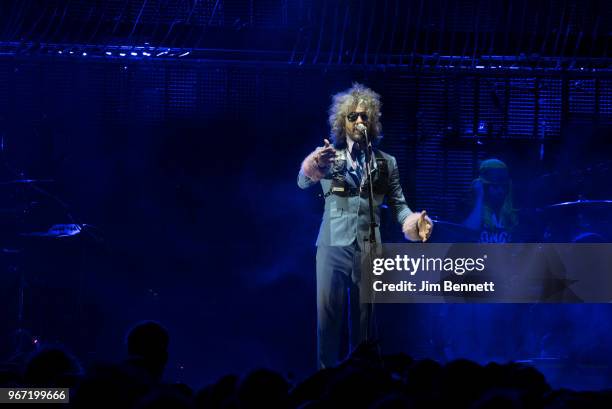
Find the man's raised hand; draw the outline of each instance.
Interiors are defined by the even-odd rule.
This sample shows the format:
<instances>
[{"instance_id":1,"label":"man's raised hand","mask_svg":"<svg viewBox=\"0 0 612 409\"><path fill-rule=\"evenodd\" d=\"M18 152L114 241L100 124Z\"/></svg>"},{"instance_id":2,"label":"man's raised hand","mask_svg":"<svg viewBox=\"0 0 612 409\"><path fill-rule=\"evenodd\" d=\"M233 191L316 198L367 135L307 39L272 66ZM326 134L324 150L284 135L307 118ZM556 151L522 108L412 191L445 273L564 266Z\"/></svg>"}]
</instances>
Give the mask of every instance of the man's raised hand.
<instances>
[{"instance_id":1,"label":"man's raised hand","mask_svg":"<svg viewBox=\"0 0 612 409\"><path fill-rule=\"evenodd\" d=\"M317 165L321 168L326 168L332 164L336 155L336 151L327 139L324 139L324 146L317 148L317 152L316 159Z\"/></svg>"}]
</instances>

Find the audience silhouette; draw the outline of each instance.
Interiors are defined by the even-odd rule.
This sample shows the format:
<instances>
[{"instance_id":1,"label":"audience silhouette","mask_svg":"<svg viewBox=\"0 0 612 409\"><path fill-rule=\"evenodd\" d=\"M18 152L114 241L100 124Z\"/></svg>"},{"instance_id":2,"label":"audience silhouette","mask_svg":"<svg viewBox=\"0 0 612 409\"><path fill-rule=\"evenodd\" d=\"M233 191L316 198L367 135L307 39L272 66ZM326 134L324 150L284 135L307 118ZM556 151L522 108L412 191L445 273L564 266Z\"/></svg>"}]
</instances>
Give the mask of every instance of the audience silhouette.
<instances>
[{"instance_id":1,"label":"audience silhouette","mask_svg":"<svg viewBox=\"0 0 612 409\"><path fill-rule=\"evenodd\" d=\"M430 359L416 360L403 353L381 356L375 343L361 344L342 362L335 367L321 370L295 384L291 384L282 374L268 369L257 369L242 375L226 375L195 392L186 384L163 382L164 371L168 361L169 333L160 323L146 320L129 329L126 339L127 357L117 362L92 365L84 371L76 358L60 347L43 347L30 356L22 369L5 364L0 371L0 387L70 387L70 402L66 407L82 408L143 409L278 409L361 408L365 409L428 408L432 407L466 409L517 409L612 408L612 391L578 392L568 390L552 390L543 375L535 368L516 363L490 363L484 366L472 361L461 359L442 364Z\"/></svg>"}]
</instances>

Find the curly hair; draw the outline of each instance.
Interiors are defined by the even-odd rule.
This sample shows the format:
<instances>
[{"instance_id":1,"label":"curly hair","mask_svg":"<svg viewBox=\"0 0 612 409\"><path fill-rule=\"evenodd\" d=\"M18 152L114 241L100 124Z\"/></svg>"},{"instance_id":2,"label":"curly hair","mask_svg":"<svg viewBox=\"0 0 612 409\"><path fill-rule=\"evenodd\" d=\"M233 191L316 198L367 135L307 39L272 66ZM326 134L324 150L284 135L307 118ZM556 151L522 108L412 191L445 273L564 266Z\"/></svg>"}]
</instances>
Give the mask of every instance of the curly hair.
<instances>
[{"instance_id":1,"label":"curly hair","mask_svg":"<svg viewBox=\"0 0 612 409\"><path fill-rule=\"evenodd\" d=\"M499 212L499 219L503 228L509 230L513 230L518 224L518 220L517 209L514 208L513 204L512 191L511 193L512 185L510 181L508 187L509 191L506 195L504 202ZM486 229L493 230L498 227L493 220L494 211L489 205L485 203L482 212L482 224Z\"/></svg>"},{"instance_id":2,"label":"curly hair","mask_svg":"<svg viewBox=\"0 0 612 409\"><path fill-rule=\"evenodd\" d=\"M363 85L355 82L351 88L336 94L332 96L332 103L329 109L329 123L331 130L331 136L333 144L337 148L344 148L346 145L345 122L346 115L353 111L359 106L364 107L369 119L368 130L374 144L380 141L382 137L382 126L380 122L381 110L381 106L380 95Z\"/></svg>"}]
</instances>

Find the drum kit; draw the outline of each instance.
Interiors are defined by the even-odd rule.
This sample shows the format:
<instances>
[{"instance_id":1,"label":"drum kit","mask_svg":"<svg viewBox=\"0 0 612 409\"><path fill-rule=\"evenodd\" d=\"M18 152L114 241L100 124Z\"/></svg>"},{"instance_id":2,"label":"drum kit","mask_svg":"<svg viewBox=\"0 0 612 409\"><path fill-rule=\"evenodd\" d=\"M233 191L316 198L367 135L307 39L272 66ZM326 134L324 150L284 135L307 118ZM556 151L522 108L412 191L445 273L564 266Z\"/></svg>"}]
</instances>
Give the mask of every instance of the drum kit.
<instances>
[{"instance_id":1,"label":"drum kit","mask_svg":"<svg viewBox=\"0 0 612 409\"><path fill-rule=\"evenodd\" d=\"M7 302L15 302L17 306L9 305L5 306L11 315L4 320L6 327L2 329L11 332L10 339L1 341L3 355L8 352L10 361L17 361L36 348L41 341L39 331L32 329L34 321L44 320L37 312L37 306L31 305L30 300L36 298L38 287L47 288L41 282L48 282L57 278L40 277L41 273L32 261L41 255L57 252L57 242L63 240L75 241L83 232L92 235L84 224L77 222L66 204L49 191L56 181L49 179L33 179L21 177L22 173L14 173L6 166L9 176L0 181L0 197L3 204L0 208L0 248L1 260L0 267L2 278L3 293ZM38 260L39 265L45 264L46 260ZM48 248L44 252L40 248ZM54 222L48 223L51 218Z\"/></svg>"},{"instance_id":2,"label":"drum kit","mask_svg":"<svg viewBox=\"0 0 612 409\"><path fill-rule=\"evenodd\" d=\"M531 242L560 243L597 243L612 242L612 199L601 198L607 196L611 197L609 178L612 168L612 162L607 162L607 166L600 165L573 172L569 175L555 174L546 174L534 179L522 187L526 192L535 192L531 194L532 204L538 200L538 205L525 206L517 209L518 223L512 242L526 243ZM433 240L437 242L480 242L480 232L470 229L460 223L437 219L435 224ZM551 201L560 192L563 197L573 198L572 200L560 201ZM571 188L561 189L561 183ZM589 183L585 184L584 179L588 179ZM590 196L598 199L584 198ZM556 179L556 183L550 182Z\"/></svg>"},{"instance_id":3,"label":"drum kit","mask_svg":"<svg viewBox=\"0 0 612 409\"><path fill-rule=\"evenodd\" d=\"M521 341L516 341L510 346L505 346L492 336L486 340L499 356L521 358L518 362L524 362L542 369L553 369L558 373L577 367L591 352L592 347L582 341L573 341L573 333L566 328L576 328L583 323L595 321L566 315L576 305L524 304L507 306L490 304L475 306L430 305L432 339L439 340L442 346L438 352L441 356L462 357L466 352L475 353L474 344L485 335L478 335L479 331L472 331L473 335L466 335L463 322L458 314L470 314L468 322L476 322L479 328L499 322L515 323L512 331ZM610 178L612 166L607 166L592 166L588 169L566 174L549 174L534 178L522 185L516 183L514 191L523 189L531 205L519 207L517 224L511 243L612 243L612 207ZM436 220L431 240L440 243L476 243L481 241L481 234L456 221ZM593 304L594 310L607 316L610 310L606 308L606 304ZM450 321L462 323L459 327L449 326L448 316L452 313L455 319ZM487 360L496 359L483 353ZM577 363L576 355L582 356Z\"/></svg>"},{"instance_id":4,"label":"drum kit","mask_svg":"<svg viewBox=\"0 0 612 409\"><path fill-rule=\"evenodd\" d=\"M521 209L519 213L519 224L513 242L583 243L604 243L611 242L612 236L612 200L593 200L579 199L577 200L557 203L535 208ZM441 219L434 219L435 227L433 239L436 242L453 243L468 242L480 242L480 232L471 229L462 224ZM539 217L537 223L532 221Z\"/></svg>"},{"instance_id":5,"label":"drum kit","mask_svg":"<svg viewBox=\"0 0 612 409\"><path fill-rule=\"evenodd\" d=\"M546 206L542 211L545 217L546 225L543 238L545 242L562 242L583 243L610 242L610 236L612 224L612 200L589 200L581 199L553 204Z\"/></svg>"}]
</instances>

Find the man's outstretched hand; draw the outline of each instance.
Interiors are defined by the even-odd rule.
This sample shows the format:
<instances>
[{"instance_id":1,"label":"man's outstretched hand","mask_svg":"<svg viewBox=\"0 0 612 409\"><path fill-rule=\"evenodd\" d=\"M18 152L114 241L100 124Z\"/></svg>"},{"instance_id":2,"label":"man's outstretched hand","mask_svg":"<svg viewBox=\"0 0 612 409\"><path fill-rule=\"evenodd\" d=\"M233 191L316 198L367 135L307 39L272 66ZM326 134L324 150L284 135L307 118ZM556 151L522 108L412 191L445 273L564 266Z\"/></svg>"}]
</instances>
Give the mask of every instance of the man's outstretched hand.
<instances>
[{"instance_id":1,"label":"man's outstretched hand","mask_svg":"<svg viewBox=\"0 0 612 409\"><path fill-rule=\"evenodd\" d=\"M305 158L301 166L301 173L313 181L317 182L325 177L335 159L336 151L327 139L324 139L324 147L318 147Z\"/></svg>"},{"instance_id":2,"label":"man's outstretched hand","mask_svg":"<svg viewBox=\"0 0 612 409\"><path fill-rule=\"evenodd\" d=\"M317 148L315 159L319 168L326 168L330 166L333 162L336 155L336 151L327 139L324 139L324 146Z\"/></svg>"},{"instance_id":3,"label":"man's outstretched hand","mask_svg":"<svg viewBox=\"0 0 612 409\"><path fill-rule=\"evenodd\" d=\"M419 213L417 212L412 213L403 221L402 230L406 239L414 242L418 241L425 242L430 238L433 228L433 222L427 215L426 211L424 210Z\"/></svg>"},{"instance_id":4,"label":"man's outstretched hand","mask_svg":"<svg viewBox=\"0 0 612 409\"><path fill-rule=\"evenodd\" d=\"M419 218L417 222L418 234L422 242L426 242L431 235L433 227L433 223L427 215L426 211L424 209L421 213Z\"/></svg>"}]
</instances>

